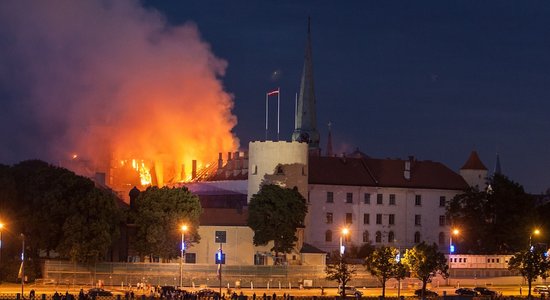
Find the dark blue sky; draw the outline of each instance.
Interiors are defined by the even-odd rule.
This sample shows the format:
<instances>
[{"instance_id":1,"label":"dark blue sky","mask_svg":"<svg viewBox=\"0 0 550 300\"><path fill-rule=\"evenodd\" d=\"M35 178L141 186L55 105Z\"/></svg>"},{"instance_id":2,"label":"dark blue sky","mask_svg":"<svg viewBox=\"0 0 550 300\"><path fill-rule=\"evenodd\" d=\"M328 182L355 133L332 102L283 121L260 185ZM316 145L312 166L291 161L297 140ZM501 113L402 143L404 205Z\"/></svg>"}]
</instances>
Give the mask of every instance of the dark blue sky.
<instances>
[{"instance_id":1,"label":"dark blue sky","mask_svg":"<svg viewBox=\"0 0 550 300\"><path fill-rule=\"evenodd\" d=\"M496 154L500 154L503 172L533 193L544 192L550 184L550 1L292 1L150 1L142 0L137 4L159 11L168 24L162 40L167 47L156 53L171 53L180 49L170 47L174 41L166 38L170 30L188 22L195 23L203 40L210 44L212 52L228 64L225 75L219 77L224 87L234 98L233 114L239 119L234 131L245 149L249 141L264 139L266 91L281 87L281 139L290 139L294 124L294 95L298 91L304 56L308 15L311 20L315 89L317 101L317 125L321 134L321 148L326 149L328 121L333 123L334 150L339 153L354 151L356 147L374 158L405 158L412 154L419 159L440 161L457 172L473 149L492 172ZM148 44L140 51L130 44L141 30L140 18L146 23L159 24L150 17L126 4L81 2L77 5L68 5L69 1L50 9L19 5L19 1L0 2L0 113L1 163L11 163L30 158L48 158L44 148L67 125L50 116L51 111L58 112L75 99L69 97L52 109L51 104L69 87L69 95L81 95L83 90L94 88L93 79L85 75L103 62L116 66L117 61L147 58ZM91 100L117 91L117 85L110 86L111 69L104 68L94 73L106 78L99 86L106 89L87 95ZM270 106L270 139L276 138L276 106L273 100ZM132 67L125 66L114 78L123 78ZM49 101L25 102L25 98L44 97ZM131 30L113 30L133 21ZM154 34L148 37L152 46L157 43ZM118 32L129 32L128 42ZM38 103L45 106L28 108L29 103ZM94 14L98 17L83 18L83 14ZM102 47L111 41L117 41L110 47ZM120 22L112 21L113 16L120 16ZM112 116L101 115L107 123ZM33 114L41 114L40 123ZM64 21L55 22L61 14ZM80 38L73 32L84 32ZM72 79L77 71L79 80ZM31 34L39 28L40 34ZM273 79L276 70L280 75Z\"/></svg>"},{"instance_id":2,"label":"dark blue sky","mask_svg":"<svg viewBox=\"0 0 550 300\"><path fill-rule=\"evenodd\" d=\"M194 21L216 55L228 61L228 69L223 81L227 90L235 95L234 113L239 117L235 131L241 140L241 145L264 137L265 92L279 85L282 91L281 136L289 138L292 132L294 96L298 89L302 67L308 15L312 17L312 40L318 123L322 135L321 146L326 149L327 123L333 122L334 148L339 152L351 152L357 147L373 157L403 158L412 154L420 159L440 161L457 171L461 167L471 150L477 150L486 166L493 171L496 152L500 154L504 174L523 185L528 192L539 193L550 187L550 49L550 1L349 1L344 4L330 1L153 1L146 4L163 12L171 25ZM276 69L282 72L277 82L272 80L271 75Z\"/></svg>"}]
</instances>

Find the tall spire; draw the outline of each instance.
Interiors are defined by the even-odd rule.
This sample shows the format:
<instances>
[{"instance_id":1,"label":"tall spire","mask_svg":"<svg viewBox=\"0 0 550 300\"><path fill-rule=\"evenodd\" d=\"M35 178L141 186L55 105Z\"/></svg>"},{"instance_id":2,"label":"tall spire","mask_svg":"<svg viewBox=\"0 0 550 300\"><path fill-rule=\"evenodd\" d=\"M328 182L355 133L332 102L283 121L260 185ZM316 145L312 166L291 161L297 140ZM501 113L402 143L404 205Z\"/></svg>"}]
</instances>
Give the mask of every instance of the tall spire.
<instances>
[{"instance_id":1,"label":"tall spire","mask_svg":"<svg viewBox=\"0 0 550 300\"><path fill-rule=\"evenodd\" d=\"M319 149L319 143L320 137L316 127L316 103L314 91L313 70L311 40L311 32L310 19L308 16L308 29L304 63L296 114L296 126L291 139L295 141L306 142L309 144L309 149L318 153Z\"/></svg>"},{"instance_id":2,"label":"tall spire","mask_svg":"<svg viewBox=\"0 0 550 300\"><path fill-rule=\"evenodd\" d=\"M328 132L327 145L326 154L328 157L332 157L333 155L332 141L331 128L331 122L329 122L328 125Z\"/></svg>"},{"instance_id":3,"label":"tall spire","mask_svg":"<svg viewBox=\"0 0 550 300\"><path fill-rule=\"evenodd\" d=\"M498 152L496 155L496 162L494 172L494 174L502 174L501 171L501 166Z\"/></svg>"}]
</instances>

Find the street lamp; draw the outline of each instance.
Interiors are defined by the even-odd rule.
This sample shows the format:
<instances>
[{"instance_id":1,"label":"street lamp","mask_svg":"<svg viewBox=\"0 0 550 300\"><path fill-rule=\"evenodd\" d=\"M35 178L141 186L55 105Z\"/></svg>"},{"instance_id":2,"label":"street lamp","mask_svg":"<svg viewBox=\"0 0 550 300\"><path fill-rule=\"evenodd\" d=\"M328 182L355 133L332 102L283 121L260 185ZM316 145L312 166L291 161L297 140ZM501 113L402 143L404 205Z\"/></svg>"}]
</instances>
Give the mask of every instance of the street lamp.
<instances>
[{"instance_id":1,"label":"street lamp","mask_svg":"<svg viewBox=\"0 0 550 300\"><path fill-rule=\"evenodd\" d=\"M2 277L1 270L1 261L2 245L2 233L4 226L4 224L2 223L0 223L0 284L1 282Z\"/></svg>"},{"instance_id":2,"label":"street lamp","mask_svg":"<svg viewBox=\"0 0 550 300\"><path fill-rule=\"evenodd\" d=\"M183 285L183 259L185 247L184 237L185 233L188 229L187 225L182 225L180 229L181 229L181 247L180 266L180 285L178 286L182 287Z\"/></svg>"},{"instance_id":3,"label":"street lamp","mask_svg":"<svg viewBox=\"0 0 550 300\"><path fill-rule=\"evenodd\" d=\"M455 228L451 230L449 237L449 279L449 286L450 284L450 279L452 264L452 259L451 255L455 252L455 248L453 244L453 235L459 236L460 232L457 228Z\"/></svg>"},{"instance_id":4,"label":"street lamp","mask_svg":"<svg viewBox=\"0 0 550 300\"><path fill-rule=\"evenodd\" d=\"M341 232L340 239L340 255L342 258L343 254L344 256L345 248L343 244L343 238L349 234L349 229L347 228L343 228Z\"/></svg>"},{"instance_id":5,"label":"street lamp","mask_svg":"<svg viewBox=\"0 0 550 300\"><path fill-rule=\"evenodd\" d=\"M531 233L529 237L529 249L532 250L532 236L535 235L539 235L541 233L539 229L537 228L535 228Z\"/></svg>"}]
</instances>

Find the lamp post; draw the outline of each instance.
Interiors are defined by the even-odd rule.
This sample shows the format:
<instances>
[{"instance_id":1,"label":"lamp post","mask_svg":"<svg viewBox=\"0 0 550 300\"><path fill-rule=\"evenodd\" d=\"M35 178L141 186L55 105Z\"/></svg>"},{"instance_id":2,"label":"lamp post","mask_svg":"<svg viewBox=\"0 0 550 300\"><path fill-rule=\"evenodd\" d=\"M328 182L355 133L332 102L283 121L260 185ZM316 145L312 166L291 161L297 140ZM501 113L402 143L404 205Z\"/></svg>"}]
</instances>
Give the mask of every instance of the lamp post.
<instances>
[{"instance_id":1,"label":"lamp post","mask_svg":"<svg viewBox=\"0 0 550 300\"><path fill-rule=\"evenodd\" d=\"M532 250L532 236L534 235L538 235L540 234L540 230L537 228L535 228L531 233L529 236L529 249Z\"/></svg>"},{"instance_id":2,"label":"lamp post","mask_svg":"<svg viewBox=\"0 0 550 300\"><path fill-rule=\"evenodd\" d=\"M451 230L449 238L449 285L451 284L450 280L452 264L452 260L451 255L455 252L455 248L453 244L453 235L459 236L460 232L457 228Z\"/></svg>"},{"instance_id":3,"label":"lamp post","mask_svg":"<svg viewBox=\"0 0 550 300\"><path fill-rule=\"evenodd\" d=\"M343 241L344 237L348 235L349 233L349 229L347 228L343 228L341 232L340 239L340 257L343 257L345 250L345 246L344 248Z\"/></svg>"},{"instance_id":4,"label":"lamp post","mask_svg":"<svg viewBox=\"0 0 550 300\"><path fill-rule=\"evenodd\" d=\"M179 286L182 287L183 285L183 259L185 247L184 235L188 228L187 225L182 225L181 228L181 247L180 266L180 282Z\"/></svg>"},{"instance_id":5,"label":"lamp post","mask_svg":"<svg viewBox=\"0 0 550 300\"><path fill-rule=\"evenodd\" d=\"M1 268L2 268L1 263L2 246L2 233L4 226L4 224L2 223L0 223L0 284L2 279Z\"/></svg>"}]
</instances>

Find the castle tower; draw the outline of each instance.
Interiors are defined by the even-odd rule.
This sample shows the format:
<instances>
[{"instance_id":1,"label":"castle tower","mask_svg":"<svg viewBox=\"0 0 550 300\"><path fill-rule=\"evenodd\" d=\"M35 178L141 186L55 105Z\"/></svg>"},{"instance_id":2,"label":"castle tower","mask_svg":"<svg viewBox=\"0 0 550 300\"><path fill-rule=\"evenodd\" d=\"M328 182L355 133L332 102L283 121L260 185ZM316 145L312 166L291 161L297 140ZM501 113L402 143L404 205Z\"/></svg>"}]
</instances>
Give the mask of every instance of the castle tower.
<instances>
[{"instance_id":1,"label":"castle tower","mask_svg":"<svg viewBox=\"0 0 550 300\"><path fill-rule=\"evenodd\" d=\"M316 126L316 112L315 107L316 103L314 91L313 70L311 40L310 20L308 17L308 29L305 53L305 57L299 95L296 112L295 121L295 129L292 136L292 141L306 142L308 143L310 153L319 153L319 146L320 136Z\"/></svg>"},{"instance_id":2,"label":"castle tower","mask_svg":"<svg viewBox=\"0 0 550 300\"><path fill-rule=\"evenodd\" d=\"M469 157L463 166L460 170L460 174L468 184L472 187L476 187L480 190L485 190L487 186L487 175L488 171L484 164L481 161L476 151L472 151Z\"/></svg>"}]
</instances>

